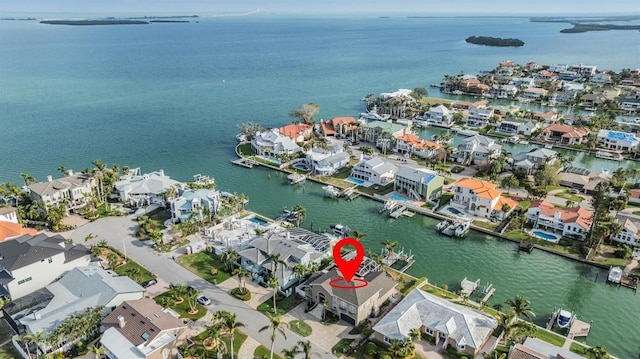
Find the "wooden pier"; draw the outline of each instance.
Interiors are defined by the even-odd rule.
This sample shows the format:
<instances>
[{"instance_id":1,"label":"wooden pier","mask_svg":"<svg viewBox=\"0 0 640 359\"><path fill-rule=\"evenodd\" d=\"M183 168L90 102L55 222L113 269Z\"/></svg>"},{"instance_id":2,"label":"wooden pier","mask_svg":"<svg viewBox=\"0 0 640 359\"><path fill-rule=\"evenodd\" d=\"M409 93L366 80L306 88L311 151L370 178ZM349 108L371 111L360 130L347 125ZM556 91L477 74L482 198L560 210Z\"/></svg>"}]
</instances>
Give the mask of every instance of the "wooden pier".
<instances>
[{"instance_id":1,"label":"wooden pier","mask_svg":"<svg viewBox=\"0 0 640 359\"><path fill-rule=\"evenodd\" d=\"M292 185L297 184L306 180L306 176L302 174L297 173L293 173L287 176L287 177Z\"/></svg>"},{"instance_id":2,"label":"wooden pier","mask_svg":"<svg viewBox=\"0 0 640 359\"><path fill-rule=\"evenodd\" d=\"M634 290L637 290L638 284L638 277L628 275L624 275L621 279L619 284L624 287L630 288Z\"/></svg>"},{"instance_id":3,"label":"wooden pier","mask_svg":"<svg viewBox=\"0 0 640 359\"><path fill-rule=\"evenodd\" d=\"M399 218L403 213L406 209L406 207L404 206L400 206L399 208L395 209L391 212L390 213L390 217L395 218Z\"/></svg>"},{"instance_id":4,"label":"wooden pier","mask_svg":"<svg viewBox=\"0 0 640 359\"><path fill-rule=\"evenodd\" d=\"M572 339L576 337L584 337L588 335L592 326L588 323L584 322L577 319L574 319L572 324L571 324L567 338Z\"/></svg>"},{"instance_id":5,"label":"wooden pier","mask_svg":"<svg viewBox=\"0 0 640 359\"><path fill-rule=\"evenodd\" d=\"M523 251L529 253L531 253L532 252L534 248L534 244L522 241L520 241L520 242L518 245L518 249L519 251Z\"/></svg>"},{"instance_id":6,"label":"wooden pier","mask_svg":"<svg viewBox=\"0 0 640 359\"><path fill-rule=\"evenodd\" d=\"M235 164L246 168L252 168L255 166L256 166L260 164L256 161L252 159L248 158L241 158L231 162Z\"/></svg>"}]
</instances>

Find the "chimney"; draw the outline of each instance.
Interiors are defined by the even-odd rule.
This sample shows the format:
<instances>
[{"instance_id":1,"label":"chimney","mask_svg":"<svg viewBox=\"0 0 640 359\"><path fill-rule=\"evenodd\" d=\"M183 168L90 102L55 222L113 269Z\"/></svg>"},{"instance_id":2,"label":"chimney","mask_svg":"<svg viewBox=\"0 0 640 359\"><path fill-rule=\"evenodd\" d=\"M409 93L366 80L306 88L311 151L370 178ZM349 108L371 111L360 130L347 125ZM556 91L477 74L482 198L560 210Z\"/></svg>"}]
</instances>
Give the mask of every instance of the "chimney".
<instances>
[{"instance_id":1,"label":"chimney","mask_svg":"<svg viewBox=\"0 0 640 359\"><path fill-rule=\"evenodd\" d=\"M68 169L67 174L69 176L73 176L73 174L74 174L72 169Z\"/></svg>"},{"instance_id":2,"label":"chimney","mask_svg":"<svg viewBox=\"0 0 640 359\"><path fill-rule=\"evenodd\" d=\"M47 180L48 182L52 182L53 178L52 179L52 175L47 175Z\"/></svg>"},{"instance_id":3,"label":"chimney","mask_svg":"<svg viewBox=\"0 0 640 359\"><path fill-rule=\"evenodd\" d=\"M34 319L36 320L40 320L41 318L41 313L40 315L39 311L34 311L33 314Z\"/></svg>"},{"instance_id":4,"label":"chimney","mask_svg":"<svg viewBox=\"0 0 640 359\"><path fill-rule=\"evenodd\" d=\"M124 328L126 323L124 319L124 316L120 315L117 317L118 321L119 328Z\"/></svg>"},{"instance_id":5,"label":"chimney","mask_svg":"<svg viewBox=\"0 0 640 359\"><path fill-rule=\"evenodd\" d=\"M164 171L165 170L161 169L159 171L160 176L163 177L164 177Z\"/></svg>"}]
</instances>

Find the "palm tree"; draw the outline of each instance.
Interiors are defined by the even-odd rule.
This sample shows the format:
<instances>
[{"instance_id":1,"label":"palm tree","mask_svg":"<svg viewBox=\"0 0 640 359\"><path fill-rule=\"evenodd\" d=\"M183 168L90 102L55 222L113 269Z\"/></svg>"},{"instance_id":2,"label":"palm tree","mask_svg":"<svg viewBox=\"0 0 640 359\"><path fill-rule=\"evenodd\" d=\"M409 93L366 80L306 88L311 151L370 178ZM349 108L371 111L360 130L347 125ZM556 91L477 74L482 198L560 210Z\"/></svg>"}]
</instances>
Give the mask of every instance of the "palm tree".
<instances>
[{"instance_id":1,"label":"palm tree","mask_svg":"<svg viewBox=\"0 0 640 359\"><path fill-rule=\"evenodd\" d=\"M89 348L89 352L95 355L95 359L100 359L101 355L102 355L106 354L106 350L104 347L93 345L92 344Z\"/></svg>"},{"instance_id":2,"label":"palm tree","mask_svg":"<svg viewBox=\"0 0 640 359\"><path fill-rule=\"evenodd\" d=\"M233 268L233 264L236 262L239 257L239 255L237 251L232 249L229 249L221 254L220 256L222 261L226 264L229 272L232 272Z\"/></svg>"},{"instance_id":3,"label":"palm tree","mask_svg":"<svg viewBox=\"0 0 640 359\"><path fill-rule=\"evenodd\" d=\"M28 173L20 173L20 175L23 179L25 187L26 186L28 186L28 185L36 182L35 178L30 174Z\"/></svg>"},{"instance_id":4,"label":"palm tree","mask_svg":"<svg viewBox=\"0 0 640 359\"><path fill-rule=\"evenodd\" d=\"M396 241L392 241L386 238L380 243L384 245L386 253L386 258L388 263L390 263L390 260L394 253L394 248L398 246L399 243Z\"/></svg>"},{"instance_id":5,"label":"palm tree","mask_svg":"<svg viewBox=\"0 0 640 359\"><path fill-rule=\"evenodd\" d=\"M516 313L513 309L509 309L509 310L505 312L500 314L498 321L499 326L503 328L503 340L506 345L516 340L521 337L535 334L537 328L532 323L523 321L517 321Z\"/></svg>"},{"instance_id":6,"label":"palm tree","mask_svg":"<svg viewBox=\"0 0 640 359\"><path fill-rule=\"evenodd\" d=\"M232 275L237 275L238 279L239 289L242 294L246 293L245 280L245 279L250 277L251 273L247 270L243 268L237 268L233 271Z\"/></svg>"},{"instance_id":7,"label":"palm tree","mask_svg":"<svg viewBox=\"0 0 640 359\"><path fill-rule=\"evenodd\" d=\"M524 316L530 320L536 315L533 311L530 306L530 301L519 295L515 295L517 296L512 300L510 299L505 302L512 308L515 313L516 317Z\"/></svg>"},{"instance_id":8,"label":"palm tree","mask_svg":"<svg viewBox=\"0 0 640 359\"><path fill-rule=\"evenodd\" d=\"M221 329L226 332L229 337L230 347L230 353L231 359L234 359L234 348L233 344L235 335L235 330L238 328L243 327L246 325L237 321L236 314L226 311L219 311L216 313L221 312L219 322Z\"/></svg>"},{"instance_id":9,"label":"palm tree","mask_svg":"<svg viewBox=\"0 0 640 359\"><path fill-rule=\"evenodd\" d=\"M308 339L307 341L299 341L298 340L297 345L300 349L300 353L301 351L304 355L304 359L310 359L311 357L311 350L312 348L311 343Z\"/></svg>"},{"instance_id":10,"label":"palm tree","mask_svg":"<svg viewBox=\"0 0 640 359\"><path fill-rule=\"evenodd\" d=\"M98 196L100 200L100 201L104 201L104 185L103 181L104 177L104 171L106 167L106 165L102 163L99 159L97 159L92 162L96 168L96 170L94 174L94 177L98 179L99 187L99 192Z\"/></svg>"},{"instance_id":11,"label":"palm tree","mask_svg":"<svg viewBox=\"0 0 640 359\"><path fill-rule=\"evenodd\" d=\"M128 268L126 272L128 276L129 276L136 281L138 281L139 278L142 273L141 269L137 267L133 266L135 267Z\"/></svg>"},{"instance_id":12,"label":"palm tree","mask_svg":"<svg viewBox=\"0 0 640 359\"><path fill-rule=\"evenodd\" d=\"M296 219L296 227L299 227L301 222L305 219L306 215L306 209L303 207L299 205L295 205L292 210L295 214L296 216L295 221Z\"/></svg>"},{"instance_id":13,"label":"palm tree","mask_svg":"<svg viewBox=\"0 0 640 359\"><path fill-rule=\"evenodd\" d=\"M85 237L84 241L86 242L84 243L90 242L91 247L94 247L94 239L95 239L98 237L92 233L88 233Z\"/></svg>"},{"instance_id":14,"label":"palm tree","mask_svg":"<svg viewBox=\"0 0 640 359\"><path fill-rule=\"evenodd\" d=\"M63 176L67 176L67 168L65 166L61 166L57 169Z\"/></svg>"},{"instance_id":15,"label":"palm tree","mask_svg":"<svg viewBox=\"0 0 640 359\"><path fill-rule=\"evenodd\" d=\"M267 283L268 287L273 289L273 308L274 314L277 313L276 303L277 291L277 290L280 285L278 277L275 275L270 275Z\"/></svg>"},{"instance_id":16,"label":"palm tree","mask_svg":"<svg viewBox=\"0 0 640 359\"><path fill-rule=\"evenodd\" d=\"M354 230L353 230L349 232L350 236L359 241L360 241L364 240L367 236L367 234L365 233Z\"/></svg>"},{"instance_id":17,"label":"palm tree","mask_svg":"<svg viewBox=\"0 0 640 359\"><path fill-rule=\"evenodd\" d=\"M421 338L421 333L420 328L412 328L409 333L409 336L414 342Z\"/></svg>"},{"instance_id":18,"label":"palm tree","mask_svg":"<svg viewBox=\"0 0 640 359\"><path fill-rule=\"evenodd\" d=\"M91 254L95 257L97 258L101 256L102 254L102 248L98 247L99 246L95 246L91 248Z\"/></svg>"},{"instance_id":19,"label":"palm tree","mask_svg":"<svg viewBox=\"0 0 640 359\"><path fill-rule=\"evenodd\" d=\"M18 341L22 342L26 350L28 357L31 358L31 356L29 346L30 343L34 342L35 338L33 334L27 333L26 333L20 337L17 338Z\"/></svg>"},{"instance_id":20,"label":"palm tree","mask_svg":"<svg viewBox=\"0 0 640 359\"><path fill-rule=\"evenodd\" d=\"M294 359L298 352L297 346L290 349L283 349L281 352L283 356L284 359Z\"/></svg>"},{"instance_id":21,"label":"palm tree","mask_svg":"<svg viewBox=\"0 0 640 359\"><path fill-rule=\"evenodd\" d=\"M268 315L269 320L270 324L260 329L259 332L267 330L271 330L270 341L271 339L270 355L270 359L273 359L273 354L276 336L279 331L286 340L286 334L284 329L288 327L288 323L282 321L281 316L275 315L274 316Z\"/></svg>"},{"instance_id":22,"label":"palm tree","mask_svg":"<svg viewBox=\"0 0 640 359\"><path fill-rule=\"evenodd\" d=\"M277 276L277 272L279 264L280 266L281 264L283 268L287 266L287 265L285 261L281 259L281 254L279 253L270 253L268 256L268 260L273 264L273 268L272 275Z\"/></svg>"},{"instance_id":23,"label":"palm tree","mask_svg":"<svg viewBox=\"0 0 640 359\"><path fill-rule=\"evenodd\" d=\"M308 267L302 263L298 263L292 268L292 272L299 282L300 281L304 278L307 273Z\"/></svg>"}]
</instances>

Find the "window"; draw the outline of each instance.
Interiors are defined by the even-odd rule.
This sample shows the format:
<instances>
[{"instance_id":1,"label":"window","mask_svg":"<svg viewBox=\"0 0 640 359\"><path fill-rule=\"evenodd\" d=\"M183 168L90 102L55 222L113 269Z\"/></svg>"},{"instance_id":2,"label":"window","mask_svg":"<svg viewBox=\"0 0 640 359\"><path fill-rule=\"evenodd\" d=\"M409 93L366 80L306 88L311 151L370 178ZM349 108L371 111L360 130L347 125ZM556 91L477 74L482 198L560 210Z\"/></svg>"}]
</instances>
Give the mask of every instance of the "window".
<instances>
[{"instance_id":1,"label":"window","mask_svg":"<svg viewBox=\"0 0 640 359\"><path fill-rule=\"evenodd\" d=\"M351 305L349 307L349 313L354 314L356 313L356 307Z\"/></svg>"},{"instance_id":2,"label":"window","mask_svg":"<svg viewBox=\"0 0 640 359\"><path fill-rule=\"evenodd\" d=\"M342 310L346 309L346 302L344 301L340 301L340 309Z\"/></svg>"},{"instance_id":3,"label":"window","mask_svg":"<svg viewBox=\"0 0 640 359\"><path fill-rule=\"evenodd\" d=\"M145 332L142 333L141 338L145 340L147 340L150 336L150 334L149 333L145 331Z\"/></svg>"},{"instance_id":4,"label":"window","mask_svg":"<svg viewBox=\"0 0 640 359\"><path fill-rule=\"evenodd\" d=\"M434 332L433 330L429 328L425 328L424 331L427 334L433 336Z\"/></svg>"},{"instance_id":5,"label":"window","mask_svg":"<svg viewBox=\"0 0 640 359\"><path fill-rule=\"evenodd\" d=\"M391 339L385 336L384 338L384 342L389 344L391 343Z\"/></svg>"},{"instance_id":6,"label":"window","mask_svg":"<svg viewBox=\"0 0 640 359\"><path fill-rule=\"evenodd\" d=\"M463 343L462 345L459 345L458 348L459 351L465 350L465 346L466 347Z\"/></svg>"},{"instance_id":7,"label":"window","mask_svg":"<svg viewBox=\"0 0 640 359\"><path fill-rule=\"evenodd\" d=\"M47 259L48 263L52 263L52 257L50 257Z\"/></svg>"},{"instance_id":8,"label":"window","mask_svg":"<svg viewBox=\"0 0 640 359\"><path fill-rule=\"evenodd\" d=\"M167 349L163 349L162 351L162 355L163 359L167 359L169 356L169 350Z\"/></svg>"}]
</instances>

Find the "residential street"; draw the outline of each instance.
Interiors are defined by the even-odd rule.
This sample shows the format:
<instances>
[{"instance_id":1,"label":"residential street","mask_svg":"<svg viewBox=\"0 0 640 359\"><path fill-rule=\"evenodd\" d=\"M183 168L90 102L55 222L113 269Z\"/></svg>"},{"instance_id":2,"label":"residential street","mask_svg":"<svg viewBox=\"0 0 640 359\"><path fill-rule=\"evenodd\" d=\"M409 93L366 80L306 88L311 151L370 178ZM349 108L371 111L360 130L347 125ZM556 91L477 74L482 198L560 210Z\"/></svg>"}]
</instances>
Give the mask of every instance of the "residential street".
<instances>
[{"instance_id":1,"label":"residential street","mask_svg":"<svg viewBox=\"0 0 640 359\"><path fill-rule=\"evenodd\" d=\"M240 329L266 347L270 347L270 331L258 332L263 327L269 325L267 317L229 294L174 262L170 257L176 253L157 253L144 242L138 241L135 237L137 223L132 215L125 217L111 217L92 222L76 229L71 235L74 242L84 244L84 239L88 233L92 233L97 237L96 241L105 240L111 246L118 249L168 283L180 283L194 287L211 299L212 303L209 307L210 311L225 310L236 313L238 321L244 323L247 327ZM275 353L280 354L282 349L289 349L295 346L298 341L306 339L286 329L286 340L279 333L276 340ZM337 358L329 352L331 348L323 348L313 343L312 358Z\"/></svg>"}]
</instances>

